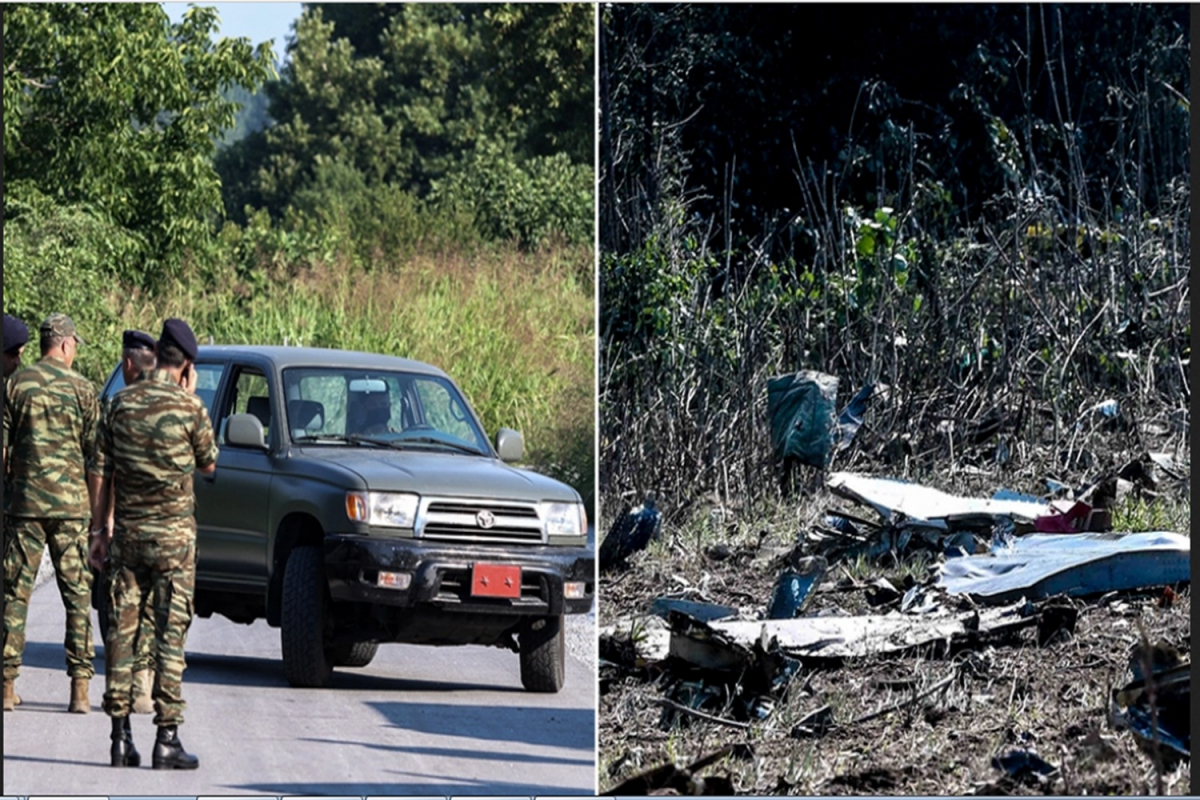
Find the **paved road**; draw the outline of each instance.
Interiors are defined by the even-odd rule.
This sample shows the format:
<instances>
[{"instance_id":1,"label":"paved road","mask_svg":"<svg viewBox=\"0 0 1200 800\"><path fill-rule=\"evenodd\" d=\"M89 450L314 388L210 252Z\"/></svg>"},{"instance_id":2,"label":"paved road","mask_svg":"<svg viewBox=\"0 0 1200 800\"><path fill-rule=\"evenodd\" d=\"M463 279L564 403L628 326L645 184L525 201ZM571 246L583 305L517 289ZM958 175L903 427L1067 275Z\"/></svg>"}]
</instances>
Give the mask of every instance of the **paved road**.
<instances>
[{"instance_id":1,"label":"paved road","mask_svg":"<svg viewBox=\"0 0 1200 800\"><path fill-rule=\"evenodd\" d=\"M52 581L36 591L31 602L24 667L16 686L25 703L3 716L3 794L8 795L209 795L214 794L449 795L464 794L517 795L592 794L595 790L595 677L591 666L570 650L565 687L558 695L535 695L521 690L517 656L505 650L477 647L439 648L384 644L369 668L336 670L332 688L300 691L285 684L279 660L279 632L260 621L248 627L219 618L196 619L190 631L183 693L189 704L181 734L186 747L202 760L197 772L159 772L148 767L154 737L151 715L134 715L134 737L146 767L118 770L108 766L110 720L99 710L103 689L103 645L97 645L97 679L91 683L92 714L66 714L69 692L62 647L64 613ZM594 615L568 619L575 642L596 641L580 627L594 623Z\"/></svg>"}]
</instances>

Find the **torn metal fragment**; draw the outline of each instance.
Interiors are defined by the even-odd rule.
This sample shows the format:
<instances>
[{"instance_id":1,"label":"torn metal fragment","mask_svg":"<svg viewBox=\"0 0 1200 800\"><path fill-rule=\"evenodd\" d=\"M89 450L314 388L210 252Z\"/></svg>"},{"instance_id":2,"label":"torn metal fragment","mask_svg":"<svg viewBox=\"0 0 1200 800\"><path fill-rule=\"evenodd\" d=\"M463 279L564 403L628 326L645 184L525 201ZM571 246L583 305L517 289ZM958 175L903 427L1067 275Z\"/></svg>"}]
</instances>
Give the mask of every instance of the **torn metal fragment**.
<instances>
[{"instance_id":1,"label":"torn metal fragment","mask_svg":"<svg viewBox=\"0 0 1200 800\"><path fill-rule=\"evenodd\" d=\"M921 520L945 529L953 525L987 525L1002 517L1013 517L1030 521L1053 512L1047 503L1026 499L971 498L952 495L933 488L894 479L871 477L853 473L839 472L830 474L827 484L835 493L871 507L887 521L898 514L910 520Z\"/></svg>"},{"instance_id":2,"label":"torn metal fragment","mask_svg":"<svg viewBox=\"0 0 1200 800\"><path fill-rule=\"evenodd\" d=\"M1082 596L1171 585L1190 582L1190 538L1169 532L1115 534L1094 533L1076 534L1034 534L1013 538L987 554L955 558L941 565L937 586L952 594L965 594L978 601L990 603L1011 603L1022 597L1036 599L1058 594Z\"/></svg>"}]
</instances>

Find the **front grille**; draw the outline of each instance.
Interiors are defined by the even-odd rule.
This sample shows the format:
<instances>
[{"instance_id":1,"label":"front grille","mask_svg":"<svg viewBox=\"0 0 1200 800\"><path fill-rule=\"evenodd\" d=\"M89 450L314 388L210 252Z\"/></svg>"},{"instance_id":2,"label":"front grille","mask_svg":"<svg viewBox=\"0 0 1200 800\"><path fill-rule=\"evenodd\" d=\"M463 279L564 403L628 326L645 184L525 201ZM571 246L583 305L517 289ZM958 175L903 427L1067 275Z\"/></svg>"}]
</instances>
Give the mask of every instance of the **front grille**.
<instances>
[{"instance_id":1,"label":"front grille","mask_svg":"<svg viewBox=\"0 0 1200 800\"><path fill-rule=\"evenodd\" d=\"M421 538L461 542L535 544L545 544L543 527L536 505L482 500L435 499L423 499L417 518L416 535ZM492 523L487 528L481 523L481 516Z\"/></svg>"},{"instance_id":2,"label":"front grille","mask_svg":"<svg viewBox=\"0 0 1200 800\"><path fill-rule=\"evenodd\" d=\"M517 601L513 599L497 598L473 598L471 594L471 569L448 568L441 571L438 591L434 599L441 602L458 603L468 602L477 603L491 603L499 605L506 605ZM545 577L537 573L522 570L520 601L535 601L549 603L549 591Z\"/></svg>"}]
</instances>

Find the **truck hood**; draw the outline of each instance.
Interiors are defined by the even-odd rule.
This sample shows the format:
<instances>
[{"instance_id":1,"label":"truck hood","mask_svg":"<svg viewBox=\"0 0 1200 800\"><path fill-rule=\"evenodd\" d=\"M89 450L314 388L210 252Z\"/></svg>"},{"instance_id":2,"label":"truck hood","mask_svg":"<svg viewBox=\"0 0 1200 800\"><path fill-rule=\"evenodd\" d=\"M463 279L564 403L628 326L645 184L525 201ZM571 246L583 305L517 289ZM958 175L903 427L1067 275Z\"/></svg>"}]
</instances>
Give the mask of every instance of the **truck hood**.
<instances>
[{"instance_id":1,"label":"truck hood","mask_svg":"<svg viewBox=\"0 0 1200 800\"><path fill-rule=\"evenodd\" d=\"M311 446L300 448L305 458L329 462L358 475L372 491L413 492L427 496L466 497L536 502L546 500L564 502L580 502L578 493L566 484L534 472L512 467L494 458L424 451Z\"/></svg>"}]
</instances>

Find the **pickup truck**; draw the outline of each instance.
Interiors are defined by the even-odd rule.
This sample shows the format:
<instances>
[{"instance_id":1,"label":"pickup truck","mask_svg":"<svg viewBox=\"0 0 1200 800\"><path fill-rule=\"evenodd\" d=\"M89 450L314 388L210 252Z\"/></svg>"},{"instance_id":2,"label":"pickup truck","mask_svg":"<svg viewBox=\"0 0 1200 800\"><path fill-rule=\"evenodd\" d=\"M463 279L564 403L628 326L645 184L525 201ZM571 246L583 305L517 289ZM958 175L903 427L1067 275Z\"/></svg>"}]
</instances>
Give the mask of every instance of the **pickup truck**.
<instances>
[{"instance_id":1,"label":"pickup truck","mask_svg":"<svg viewBox=\"0 0 1200 800\"><path fill-rule=\"evenodd\" d=\"M383 642L437 645L479 644L506 647L518 653L522 686L534 692L558 692L564 682L564 615L589 612L595 592L595 554L588 544L586 513L578 492L563 483L510 464L523 458L521 434L502 427L489 442L473 409L450 377L436 367L403 358L327 349L269 346L200 346L197 362L198 394L208 408L220 450L215 473L195 479L197 542L196 615L209 618L214 612L241 624L263 619L281 630L283 672L292 686L317 687L327 685L334 667L365 667ZM119 367L101 390L104 398L125 387ZM105 591L96 591L94 602L106 624Z\"/></svg>"}]
</instances>

